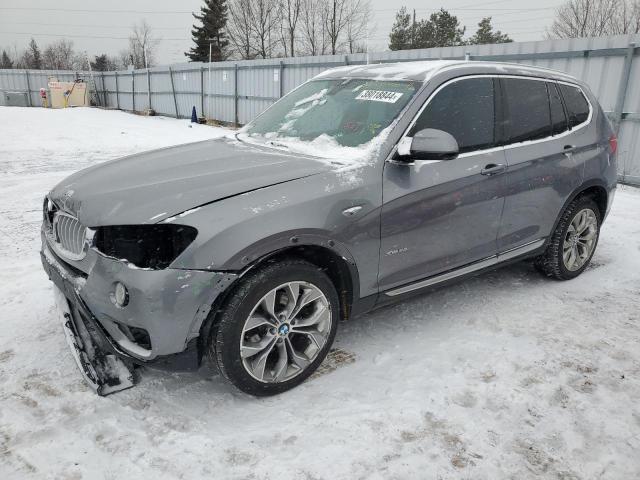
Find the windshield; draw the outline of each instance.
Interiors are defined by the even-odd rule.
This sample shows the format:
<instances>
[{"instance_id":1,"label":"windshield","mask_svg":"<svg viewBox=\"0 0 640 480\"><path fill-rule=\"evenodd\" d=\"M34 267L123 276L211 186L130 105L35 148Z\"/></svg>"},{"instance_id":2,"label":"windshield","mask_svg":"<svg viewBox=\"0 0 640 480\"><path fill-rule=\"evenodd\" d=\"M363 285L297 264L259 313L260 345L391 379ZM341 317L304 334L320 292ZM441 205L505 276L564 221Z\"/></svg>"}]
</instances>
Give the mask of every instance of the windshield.
<instances>
[{"instance_id":1,"label":"windshield","mask_svg":"<svg viewBox=\"0 0 640 480\"><path fill-rule=\"evenodd\" d=\"M384 129L388 127L412 97L421 84L417 82L369 80L365 79L335 79L310 81L284 97L242 130L240 136L271 145L328 157L344 157L345 150L352 154L358 151L362 153Z\"/></svg>"}]
</instances>

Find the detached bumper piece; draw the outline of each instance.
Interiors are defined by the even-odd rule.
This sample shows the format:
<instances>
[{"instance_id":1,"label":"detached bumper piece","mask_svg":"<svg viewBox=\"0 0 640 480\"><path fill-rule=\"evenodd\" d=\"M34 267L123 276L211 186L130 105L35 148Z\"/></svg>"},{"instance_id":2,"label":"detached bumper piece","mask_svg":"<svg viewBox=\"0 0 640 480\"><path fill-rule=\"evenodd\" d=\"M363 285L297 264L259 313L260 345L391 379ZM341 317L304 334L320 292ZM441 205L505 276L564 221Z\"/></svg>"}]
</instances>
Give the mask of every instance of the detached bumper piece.
<instances>
[{"instance_id":1,"label":"detached bumper piece","mask_svg":"<svg viewBox=\"0 0 640 480\"><path fill-rule=\"evenodd\" d=\"M45 254L41 253L42 263L47 274L54 285L54 292L57 312L62 323L68 345L83 377L91 388L99 395L105 396L134 386L133 363L118 355L105 334L83 302L76 293L72 279L65 272L61 272Z\"/></svg>"},{"instance_id":2,"label":"detached bumper piece","mask_svg":"<svg viewBox=\"0 0 640 480\"><path fill-rule=\"evenodd\" d=\"M58 287L54 285L54 291L58 313L62 322L67 342L83 377L88 384L98 395L105 396L134 386L134 377L132 368L121 359L100 347L99 343L94 338L95 332L90 332L95 326L87 325L77 311L72 313L68 300Z\"/></svg>"}]
</instances>

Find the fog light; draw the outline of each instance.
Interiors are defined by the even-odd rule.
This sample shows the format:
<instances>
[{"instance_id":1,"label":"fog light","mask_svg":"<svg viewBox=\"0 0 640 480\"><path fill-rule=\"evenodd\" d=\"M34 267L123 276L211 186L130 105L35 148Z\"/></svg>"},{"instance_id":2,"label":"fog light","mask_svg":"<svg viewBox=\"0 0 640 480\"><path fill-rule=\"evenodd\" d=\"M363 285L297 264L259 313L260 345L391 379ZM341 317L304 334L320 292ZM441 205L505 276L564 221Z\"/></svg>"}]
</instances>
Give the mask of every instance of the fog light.
<instances>
[{"instance_id":1,"label":"fog light","mask_svg":"<svg viewBox=\"0 0 640 480\"><path fill-rule=\"evenodd\" d=\"M114 291L112 299L116 306L123 307L127 305L129 300L129 296L128 291L125 285L120 282L116 282L115 287L115 291Z\"/></svg>"}]
</instances>

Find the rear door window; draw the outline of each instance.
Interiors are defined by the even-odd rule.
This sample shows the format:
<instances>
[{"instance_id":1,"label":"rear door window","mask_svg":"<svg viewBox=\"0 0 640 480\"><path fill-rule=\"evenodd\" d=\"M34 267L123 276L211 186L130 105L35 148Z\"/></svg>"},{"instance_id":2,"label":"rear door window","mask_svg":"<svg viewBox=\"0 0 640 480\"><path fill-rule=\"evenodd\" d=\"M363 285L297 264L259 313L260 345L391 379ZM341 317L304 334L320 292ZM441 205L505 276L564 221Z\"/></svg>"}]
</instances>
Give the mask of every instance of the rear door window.
<instances>
[{"instance_id":1,"label":"rear door window","mask_svg":"<svg viewBox=\"0 0 640 480\"><path fill-rule=\"evenodd\" d=\"M492 78L472 78L455 81L447 85L434 96L424 109L409 133L411 137L418 131L428 128L443 130L449 133L456 139L461 153L488 148L495 144L495 118L494 95L494 82Z\"/></svg>"},{"instance_id":2,"label":"rear door window","mask_svg":"<svg viewBox=\"0 0 640 480\"><path fill-rule=\"evenodd\" d=\"M561 98L559 92L555 83L547 83L547 87L549 92L550 108L551 112L552 134L557 135L568 130L568 124Z\"/></svg>"},{"instance_id":3,"label":"rear door window","mask_svg":"<svg viewBox=\"0 0 640 480\"><path fill-rule=\"evenodd\" d=\"M587 121L589 114L589 105L581 90L579 88L569 85L563 84L559 84L559 86L567 111L570 129Z\"/></svg>"},{"instance_id":4,"label":"rear door window","mask_svg":"<svg viewBox=\"0 0 640 480\"><path fill-rule=\"evenodd\" d=\"M501 78L503 93L506 103L506 112L505 131L507 144L535 140L551 136L551 118L549 100L545 81L513 78Z\"/></svg>"}]
</instances>

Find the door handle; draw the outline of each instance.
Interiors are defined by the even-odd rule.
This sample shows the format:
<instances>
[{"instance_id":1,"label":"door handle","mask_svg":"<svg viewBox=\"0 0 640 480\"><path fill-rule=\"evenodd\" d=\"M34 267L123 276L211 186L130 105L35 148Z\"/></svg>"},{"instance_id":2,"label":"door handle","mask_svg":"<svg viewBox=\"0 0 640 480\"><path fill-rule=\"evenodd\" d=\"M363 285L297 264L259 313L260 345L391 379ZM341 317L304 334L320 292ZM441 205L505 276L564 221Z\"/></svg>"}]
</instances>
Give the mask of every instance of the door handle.
<instances>
[{"instance_id":1,"label":"door handle","mask_svg":"<svg viewBox=\"0 0 640 480\"><path fill-rule=\"evenodd\" d=\"M504 164L496 164L490 163L492 164L488 164L479 172L483 175L490 176L502 173L507 170L505 169L508 167Z\"/></svg>"},{"instance_id":2,"label":"door handle","mask_svg":"<svg viewBox=\"0 0 640 480\"><path fill-rule=\"evenodd\" d=\"M568 156L569 155L570 155L575 151L576 147L575 145L565 145L563 148L563 153Z\"/></svg>"}]
</instances>

